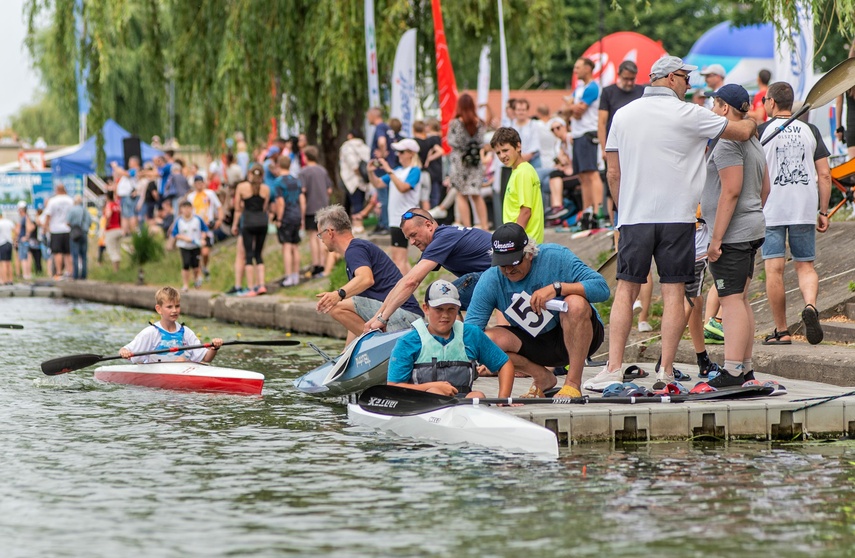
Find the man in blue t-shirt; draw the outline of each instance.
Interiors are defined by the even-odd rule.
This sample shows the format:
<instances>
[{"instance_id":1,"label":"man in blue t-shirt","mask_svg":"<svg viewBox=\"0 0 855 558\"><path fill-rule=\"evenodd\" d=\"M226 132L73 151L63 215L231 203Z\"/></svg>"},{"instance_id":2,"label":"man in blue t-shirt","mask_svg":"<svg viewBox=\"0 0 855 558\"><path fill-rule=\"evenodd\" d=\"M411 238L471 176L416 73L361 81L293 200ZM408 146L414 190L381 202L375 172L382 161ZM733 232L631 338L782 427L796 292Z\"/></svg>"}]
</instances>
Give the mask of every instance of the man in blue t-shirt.
<instances>
[{"instance_id":1,"label":"man in blue t-shirt","mask_svg":"<svg viewBox=\"0 0 855 558\"><path fill-rule=\"evenodd\" d=\"M453 283L459 292L462 310L467 310L476 284L482 273L491 267L491 235L487 231L467 227L438 225L428 211L414 207L404 213L400 225L404 235L411 244L423 252L420 261L397 283L379 310L384 316L392 313L413 294L428 274L442 267L458 277ZM382 327L379 322L369 321L365 327L365 331Z\"/></svg>"},{"instance_id":2,"label":"man in blue t-shirt","mask_svg":"<svg viewBox=\"0 0 855 558\"><path fill-rule=\"evenodd\" d=\"M427 323L416 321L414 330L398 339L392 352L388 367L387 384L449 396L465 393L467 397L485 397L483 392L471 390L476 374L472 365L466 367L467 361L477 361L499 375L499 397L510 397L514 380L514 367L507 355L476 326L460 323L457 319L460 308L460 296L454 285L444 280L437 280L430 285L425 295L424 311ZM453 362L460 357L465 357L465 361Z\"/></svg>"},{"instance_id":3,"label":"man in blue t-shirt","mask_svg":"<svg viewBox=\"0 0 855 558\"><path fill-rule=\"evenodd\" d=\"M316 309L320 313L327 313L348 329L347 344L362 333L366 321L377 320L391 331L409 328L416 319L424 316L414 297L410 296L401 307L389 315L379 313L381 304L402 277L401 273L385 252L373 243L353 237L351 221L342 205L334 204L318 211L315 216L318 227L317 236L327 249L343 256L349 281L337 291L325 292L317 295L318 301Z\"/></svg>"},{"instance_id":4,"label":"man in blue t-shirt","mask_svg":"<svg viewBox=\"0 0 855 558\"><path fill-rule=\"evenodd\" d=\"M464 322L485 329L494 309L500 310L511 325L494 327L487 331L488 336L511 357L517 371L534 378L526 397L543 397L543 392L556 384L555 375L545 368L569 366L564 386L555 397L579 397L584 363L601 345L604 337L604 327L591 303L605 301L610 297L609 287L603 277L586 265L567 248L556 244L536 245L517 223L505 223L492 234L492 267L481 275ZM559 311L548 310L546 304L558 298L553 304L567 304Z\"/></svg>"}]
</instances>

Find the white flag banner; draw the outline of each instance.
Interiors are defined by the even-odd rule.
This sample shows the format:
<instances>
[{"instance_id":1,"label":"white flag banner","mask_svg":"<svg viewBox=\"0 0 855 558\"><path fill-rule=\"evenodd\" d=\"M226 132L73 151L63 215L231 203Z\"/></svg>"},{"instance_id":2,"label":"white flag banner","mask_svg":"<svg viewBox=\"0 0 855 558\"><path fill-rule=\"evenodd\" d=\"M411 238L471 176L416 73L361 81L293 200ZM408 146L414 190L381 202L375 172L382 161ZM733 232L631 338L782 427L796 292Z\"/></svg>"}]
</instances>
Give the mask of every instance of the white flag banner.
<instances>
[{"instance_id":1,"label":"white flag banner","mask_svg":"<svg viewBox=\"0 0 855 558\"><path fill-rule=\"evenodd\" d=\"M415 90L416 76L416 29L410 29L404 33L399 42L394 60L391 93L391 106L390 117L401 119L402 127L401 133L405 137L412 137L412 128L416 106L416 94Z\"/></svg>"},{"instance_id":2,"label":"white flag banner","mask_svg":"<svg viewBox=\"0 0 855 558\"><path fill-rule=\"evenodd\" d=\"M512 122L507 117L505 112L507 104L509 100L509 81L508 72L507 49L505 37L503 13L503 0L497 0L498 4L499 31L500 37L500 63L501 85L501 118L502 126L511 126Z\"/></svg>"},{"instance_id":3,"label":"white flag banner","mask_svg":"<svg viewBox=\"0 0 855 558\"><path fill-rule=\"evenodd\" d=\"M478 117L482 120L486 120L486 105L488 101L491 75L490 56L491 49L489 44L485 44L482 48L479 61L479 71L477 81L477 111Z\"/></svg>"},{"instance_id":4,"label":"white flag banner","mask_svg":"<svg viewBox=\"0 0 855 558\"><path fill-rule=\"evenodd\" d=\"M364 0L365 24L365 39L368 85L368 99L370 107L376 107L380 106L379 84L377 64L376 43L374 13L374 0Z\"/></svg>"},{"instance_id":5,"label":"white flag banner","mask_svg":"<svg viewBox=\"0 0 855 558\"><path fill-rule=\"evenodd\" d=\"M799 1L797 5L798 13L798 24L796 28L787 32L792 41L792 46L788 41L786 36L781 37L776 35L776 58L772 82L783 81L793 86L795 101L803 101L812 84L813 75L814 42L813 19L812 9L809 2Z\"/></svg>"}]
</instances>

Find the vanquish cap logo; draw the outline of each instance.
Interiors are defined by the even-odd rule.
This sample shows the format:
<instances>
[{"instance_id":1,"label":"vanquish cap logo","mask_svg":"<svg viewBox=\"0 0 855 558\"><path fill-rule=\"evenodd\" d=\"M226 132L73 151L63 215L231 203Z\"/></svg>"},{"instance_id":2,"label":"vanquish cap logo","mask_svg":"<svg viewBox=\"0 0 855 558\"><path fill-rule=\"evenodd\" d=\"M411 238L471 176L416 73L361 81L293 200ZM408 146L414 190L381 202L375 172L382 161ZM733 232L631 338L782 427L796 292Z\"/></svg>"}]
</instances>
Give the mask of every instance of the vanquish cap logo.
<instances>
[{"instance_id":1,"label":"vanquish cap logo","mask_svg":"<svg viewBox=\"0 0 855 558\"><path fill-rule=\"evenodd\" d=\"M505 242L501 242L497 240L493 242L494 250L500 252L514 251L518 249L514 241Z\"/></svg>"}]
</instances>

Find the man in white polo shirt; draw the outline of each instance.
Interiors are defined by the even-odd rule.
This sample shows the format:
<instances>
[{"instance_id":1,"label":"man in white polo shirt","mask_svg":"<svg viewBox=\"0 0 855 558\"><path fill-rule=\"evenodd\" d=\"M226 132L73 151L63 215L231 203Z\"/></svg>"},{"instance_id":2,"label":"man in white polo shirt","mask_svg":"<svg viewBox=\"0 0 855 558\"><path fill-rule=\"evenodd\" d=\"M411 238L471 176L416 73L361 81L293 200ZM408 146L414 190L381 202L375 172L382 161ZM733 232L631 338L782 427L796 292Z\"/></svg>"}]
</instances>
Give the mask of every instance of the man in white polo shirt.
<instances>
[{"instance_id":1,"label":"man in white polo shirt","mask_svg":"<svg viewBox=\"0 0 855 558\"><path fill-rule=\"evenodd\" d=\"M679 57L667 56L658 60L651 69L651 83L641 98L621 109L615 114L606 147L608 178L614 200L619 210L618 282L610 317L609 336L609 362L597 376L585 384L585 388L596 390L622 380L623 353L632 323L632 305L647 277L652 257L657 261L664 306L662 325L662 364L658 380L669 384L674 378L672 365L680 337L685 327L683 304L686 283L694 279L696 212L706 175L704 155L708 141L722 138L745 142L756 133L756 124L751 120L731 121L697 105L685 102L690 73L698 67L685 64Z\"/></svg>"},{"instance_id":2,"label":"man in white polo shirt","mask_svg":"<svg viewBox=\"0 0 855 558\"><path fill-rule=\"evenodd\" d=\"M72 277L72 262L70 240L70 228L67 217L69 211L74 205L74 201L67 193L63 184L59 183L55 188L55 195L50 198L45 207L45 227L50 234L50 246L54 261L54 279L61 279L65 276Z\"/></svg>"}]
</instances>

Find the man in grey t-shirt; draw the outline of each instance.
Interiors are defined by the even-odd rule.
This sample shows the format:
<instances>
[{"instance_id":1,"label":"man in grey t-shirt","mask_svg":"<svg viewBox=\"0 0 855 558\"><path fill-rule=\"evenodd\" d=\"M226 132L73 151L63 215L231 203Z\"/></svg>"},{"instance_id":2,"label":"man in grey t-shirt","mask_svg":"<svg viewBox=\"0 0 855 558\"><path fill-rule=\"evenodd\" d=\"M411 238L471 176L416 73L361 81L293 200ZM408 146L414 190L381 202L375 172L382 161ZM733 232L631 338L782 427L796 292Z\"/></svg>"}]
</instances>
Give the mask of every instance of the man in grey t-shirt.
<instances>
[{"instance_id":1,"label":"man in grey t-shirt","mask_svg":"<svg viewBox=\"0 0 855 558\"><path fill-rule=\"evenodd\" d=\"M724 367L720 374L707 382L715 388L739 386L748 379L753 379L752 353L754 332L754 316L747 297L748 283L752 277L756 253L763 242L765 234L763 207L770 188L764 152L757 138L753 137L744 142L718 140L708 157L706 182L701 197L702 215L712 230L708 254L711 270L722 308L724 326L727 330ZM729 84L710 94L713 99L713 112L732 121L742 121L750 107L750 96L741 85Z\"/></svg>"}]
</instances>

